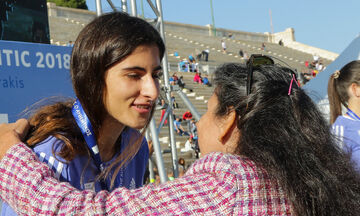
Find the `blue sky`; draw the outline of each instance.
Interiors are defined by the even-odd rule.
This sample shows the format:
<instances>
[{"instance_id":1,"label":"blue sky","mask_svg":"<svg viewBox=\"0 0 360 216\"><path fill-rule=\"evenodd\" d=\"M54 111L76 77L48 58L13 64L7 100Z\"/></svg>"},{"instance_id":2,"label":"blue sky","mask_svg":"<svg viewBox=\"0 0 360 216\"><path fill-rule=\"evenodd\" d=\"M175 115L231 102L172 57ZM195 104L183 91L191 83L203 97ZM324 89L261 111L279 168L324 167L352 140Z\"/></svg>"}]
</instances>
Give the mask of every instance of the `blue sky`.
<instances>
[{"instance_id":1,"label":"blue sky","mask_svg":"<svg viewBox=\"0 0 360 216\"><path fill-rule=\"evenodd\" d=\"M274 32L284 31L287 28L291 27L295 29L295 37L296 41L338 53L341 53L347 46L360 32L360 0L331 1L327 0L304 0L300 1L288 0L212 0L216 27L252 32L271 32L269 10L272 12L272 20ZM170 21L198 25L204 25L212 23L211 19L210 0L162 0L163 13L165 21ZM154 17L154 13L151 10L146 0L143 0L144 10L145 17ZM87 0L87 4L90 10L95 11L95 0ZM112 11L106 0L102 0L104 11ZM141 14L141 0L137 0L138 13ZM120 8L120 0L111 0L115 5ZM128 1L128 6L130 9L130 1Z\"/></svg>"}]
</instances>

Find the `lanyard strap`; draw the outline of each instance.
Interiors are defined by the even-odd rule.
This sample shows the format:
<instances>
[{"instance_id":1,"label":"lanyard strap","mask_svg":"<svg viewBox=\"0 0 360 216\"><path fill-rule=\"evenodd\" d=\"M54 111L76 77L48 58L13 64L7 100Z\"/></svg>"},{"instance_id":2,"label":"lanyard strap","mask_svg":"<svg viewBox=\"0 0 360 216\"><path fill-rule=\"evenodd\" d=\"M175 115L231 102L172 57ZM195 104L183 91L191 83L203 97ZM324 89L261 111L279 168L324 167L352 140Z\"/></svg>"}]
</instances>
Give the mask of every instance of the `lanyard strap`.
<instances>
[{"instance_id":1,"label":"lanyard strap","mask_svg":"<svg viewBox=\"0 0 360 216\"><path fill-rule=\"evenodd\" d=\"M360 117L350 109L348 107L348 110L346 114L350 116L351 118L355 120L360 121Z\"/></svg>"},{"instance_id":2,"label":"lanyard strap","mask_svg":"<svg viewBox=\"0 0 360 216\"><path fill-rule=\"evenodd\" d=\"M90 121L82 107L82 106L78 99L77 98L72 107L72 114L75 119L76 122L81 131L87 145L90 151L96 166L101 173L104 169L104 166L101 159L98 146L96 142L95 135L92 128ZM104 181L100 181L102 189L107 189L106 185Z\"/></svg>"}]
</instances>

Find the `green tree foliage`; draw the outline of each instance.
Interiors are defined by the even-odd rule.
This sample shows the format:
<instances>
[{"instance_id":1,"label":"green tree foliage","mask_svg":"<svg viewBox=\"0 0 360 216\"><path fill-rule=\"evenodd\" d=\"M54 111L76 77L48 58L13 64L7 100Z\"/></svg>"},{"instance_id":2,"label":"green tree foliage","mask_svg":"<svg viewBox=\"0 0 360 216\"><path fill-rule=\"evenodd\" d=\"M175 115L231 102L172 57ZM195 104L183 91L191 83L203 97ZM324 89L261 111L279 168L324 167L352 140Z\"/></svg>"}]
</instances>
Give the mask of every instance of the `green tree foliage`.
<instances>
[{"instance_id":1,"label":"green tree foliage","mask_svg":"<svg viewBox=\"0 0 360 216\"><path fill-rule=\"evenodd\" d=\"M73 8L84 9L88 9L88 8L86 4L86 0L48 0L46 1L56 3L57 6L68 7Z\"/></svg>"}]
</instances>

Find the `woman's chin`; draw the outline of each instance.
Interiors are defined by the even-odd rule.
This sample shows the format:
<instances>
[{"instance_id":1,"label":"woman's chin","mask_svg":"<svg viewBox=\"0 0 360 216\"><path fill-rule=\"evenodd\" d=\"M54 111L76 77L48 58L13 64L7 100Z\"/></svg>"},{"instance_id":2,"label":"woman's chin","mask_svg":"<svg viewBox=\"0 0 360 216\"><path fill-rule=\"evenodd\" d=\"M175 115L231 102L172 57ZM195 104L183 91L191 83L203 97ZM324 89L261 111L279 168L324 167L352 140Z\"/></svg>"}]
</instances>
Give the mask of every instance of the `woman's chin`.
<instances>
[{"instance_id":1,"label":"woman's chin","mask_svg":"<svg viewBox=\"0 0 360 216\"><path fill-rule=\"evenodd\" d=\"M138 122L134 122L126 126L133 128L134 129L140 130L144 128L146 126L147 122L148 121L140 121Z\"/></svg>"}]
</instances>

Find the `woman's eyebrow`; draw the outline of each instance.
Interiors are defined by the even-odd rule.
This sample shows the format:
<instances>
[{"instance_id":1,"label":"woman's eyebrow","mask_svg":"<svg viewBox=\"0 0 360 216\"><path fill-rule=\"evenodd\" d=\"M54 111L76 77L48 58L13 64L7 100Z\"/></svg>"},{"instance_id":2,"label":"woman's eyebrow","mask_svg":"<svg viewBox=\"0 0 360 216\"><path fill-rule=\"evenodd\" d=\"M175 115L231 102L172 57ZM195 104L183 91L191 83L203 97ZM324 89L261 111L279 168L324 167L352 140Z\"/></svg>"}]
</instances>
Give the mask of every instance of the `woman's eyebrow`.
<instances>
[{"instance_id":1,"label":"woman's eyebrow","mask_svg":"<svg viewBox=\"0 0 360 216\"><path fill-rule=\"evenodd\" d=\"M138 66L135 66L131 67L123 68L123 70L137 70L146 72L146 69L143 67ZM162 68L159 64L159 66L157 66L152 70L155 71L162 70Z\"/></svg>"},{"instance_id":2,"label":"woman's eyebrow","mask_svg":"<svg viewBox=\"0 0 360 216\"><path fill-rule=\"evenodd\" d=\"M133 70L137 70L146 72L146 69L142 67L138 66L135 66L131 67L123 68L123 70L128 70L132 71Z\"/></svg>"}]
</instances>

